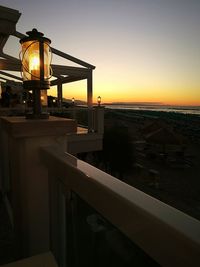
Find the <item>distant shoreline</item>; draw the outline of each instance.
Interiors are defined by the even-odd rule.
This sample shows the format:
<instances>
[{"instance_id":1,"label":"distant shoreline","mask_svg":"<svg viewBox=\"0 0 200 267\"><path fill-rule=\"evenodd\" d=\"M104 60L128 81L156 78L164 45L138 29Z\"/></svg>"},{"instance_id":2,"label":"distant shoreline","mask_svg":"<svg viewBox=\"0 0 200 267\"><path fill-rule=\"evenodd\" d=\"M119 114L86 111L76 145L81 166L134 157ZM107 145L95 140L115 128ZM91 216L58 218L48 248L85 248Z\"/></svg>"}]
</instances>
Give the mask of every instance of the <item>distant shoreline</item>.
<instances>
[{"instance_id":1,"label":"distant shoreline","mask_svg":"<svg viewBox=\"0 0 200 267\"><path fill-rule=\"evenodd\" d=\"M200 105L180 105L166 104L159 102L111 102L105 103L107 102L103 103L103 105L113 106L117 105L124 106L155 106L160 107L160 106L164 107L168 107L175 108L173 107L188 108L200 108Z\"/></svg>"},{"instance_id":2,"label":"distant shoreline","mask_svg":"<svg viewBox=\"0 0 200 267\"><path fill-rule=\"evenodd\" d=\"M130 104L104 104L105 108L109 109L124 110L143 111L168 112L174 113L189 114L200 116L200 106L178 106L160 105L150 105L144 104L146 105Z\"/></svg>"}]
</instances>

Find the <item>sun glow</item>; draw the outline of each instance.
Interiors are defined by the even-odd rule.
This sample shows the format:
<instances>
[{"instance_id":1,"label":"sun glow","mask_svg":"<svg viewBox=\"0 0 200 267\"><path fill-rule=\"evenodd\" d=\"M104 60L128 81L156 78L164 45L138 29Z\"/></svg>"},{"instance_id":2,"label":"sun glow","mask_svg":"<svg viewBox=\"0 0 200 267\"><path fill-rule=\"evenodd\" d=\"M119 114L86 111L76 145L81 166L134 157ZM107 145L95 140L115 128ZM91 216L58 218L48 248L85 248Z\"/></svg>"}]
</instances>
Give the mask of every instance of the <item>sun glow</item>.
<instances>
[{"instance_id":1,"label":"sun glow","mask_svg":"<svg viewBox=\"0 0 200 267\"><path fill-rule=\"evenodd\" d=\"M157 88L151 85L152 86L147 87L139 85L133 86L124 83L123 85L119 83L117 84L107 83L104 85L103 83L97 84L94 81L93 96L93 100L95 104L99 94L102 99L102 103L119 102L146 102L162 104L177 105L192 105L196 106L200 105L200 91L196 88L189 88L181 86L175 89L165 86L159 87ZM63 97L67 99L72 99L73 97L80 100L87 101L87 91L86 82L83 81L74 83L63 85ZM57 90L55 86L47 93L56 96L57 94Z\"/></svg>"}]
</instances>

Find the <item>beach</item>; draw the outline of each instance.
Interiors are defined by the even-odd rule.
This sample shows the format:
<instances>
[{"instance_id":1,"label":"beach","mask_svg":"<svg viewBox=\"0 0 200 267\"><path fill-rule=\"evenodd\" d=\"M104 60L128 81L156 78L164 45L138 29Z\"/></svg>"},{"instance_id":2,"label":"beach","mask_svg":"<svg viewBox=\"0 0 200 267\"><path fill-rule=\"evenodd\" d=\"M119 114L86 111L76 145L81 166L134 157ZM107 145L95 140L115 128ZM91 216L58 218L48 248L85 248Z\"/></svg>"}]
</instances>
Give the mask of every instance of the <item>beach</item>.
<instances>
[{"instance_id":1,"label":"beach","mask_svg":"<svg viewBox=\"0 0 200 267\"><path fill-rule=\"evenodd\" d=\"M134 152L134 156L131 168L124 173L122 177L116 172L112 174L127 183L176 208L200 220L200 164L200 117L196 115L171 112L144 110L120 109L111 109L105 108L105 130L114 128L113 127L126 130L131 138L131 145ZM146 136L149 136L148 129L149 125L156 124L168 129L175 136L180 138L181 142L176 141L174 144L168 144L169 133L164 131L164 139L161 139L161 132L156 136L159 140L156 144L156 139L152 142L145 140L144 129L146 129ZM104 165L95 163L97 167L101 168L108 172ZM118 151L118 157L123 159L127 155L120 155L121 151ZM162 150L165 145L165 151Z\"/></svg>"}]
</instances>

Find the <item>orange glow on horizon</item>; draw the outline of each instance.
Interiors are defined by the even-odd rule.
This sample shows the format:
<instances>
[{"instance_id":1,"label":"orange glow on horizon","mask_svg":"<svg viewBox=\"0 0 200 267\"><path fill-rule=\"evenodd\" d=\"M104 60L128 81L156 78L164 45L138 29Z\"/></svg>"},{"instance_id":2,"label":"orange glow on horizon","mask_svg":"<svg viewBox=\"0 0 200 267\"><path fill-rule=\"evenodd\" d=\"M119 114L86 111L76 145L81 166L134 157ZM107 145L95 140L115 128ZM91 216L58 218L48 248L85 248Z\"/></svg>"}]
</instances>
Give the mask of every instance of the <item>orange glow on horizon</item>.
<instances>
[{"instance_id":1,"label":"orange glow on horizon","mask_svg":"<svg viewBox=\"0 0 200 267\"><path fill-rule=\"evenodd\" d=\"M93 103L97 103L97 97L101 95L102 103L123 102L135 102L133 103L139 102L156 103L166 105L193 106L200 106L200 89L196 80L189 84L185 81L175 80L170 80L165 81L161 76L157 78L153 77L153 73L149 78L148 74L144 79L141 74L137 76L131 76L131 73L122 73L121 77L117 70L112 73L108 73L101 70L99 74L95 69L93 80ZM84 81L75 82L63 85L63 98L70 99L75 98L83 101L87 101L87 80L82 80ZM49 90L49 94L56 96L56 87L53 89Z\"/></svg>"},{"instance_id":2,"label":"orange glow on horizon","mask_svg":"<svg viewBox=\"0 0 200 267\"><path fill-rule=\"evenodd\" d=\"M149 103L156 103L166 105L192 106L200 106L200 93L197 94L195 89L189 95L187 90L184 94L184 90L180 90L174 91L170 90L148 89L144 89L138 90L134 89L130 90L126 89L127 90L119 90L121 89L114 90L113 88L109 89L111 90L101 89L97 87L93 89L93 102L96 103L97 101L97 97L101 95L102 103L122 102L135 103L137 102L142 103L146 102ZM82 101L87 101L87 94L86 83L79 81L80 85L73 83L75 84L63 85L63 97L67 99L72 99L73 97ZM56 96L57 92L56 87L49 90L48 95Z\"/></svg>"}]
</instances>

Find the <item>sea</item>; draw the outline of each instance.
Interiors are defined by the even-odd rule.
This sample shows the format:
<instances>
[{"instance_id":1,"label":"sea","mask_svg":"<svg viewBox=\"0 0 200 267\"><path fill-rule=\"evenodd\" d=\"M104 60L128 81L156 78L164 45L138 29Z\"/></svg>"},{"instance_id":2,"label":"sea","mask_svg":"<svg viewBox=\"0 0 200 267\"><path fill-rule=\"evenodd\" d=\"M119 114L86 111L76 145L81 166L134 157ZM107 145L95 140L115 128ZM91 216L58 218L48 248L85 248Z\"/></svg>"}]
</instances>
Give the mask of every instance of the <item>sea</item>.
<instances>
[{"instance_id":1,"label":"sea","mask_svg":"<svg viewBox=\"0 0 200 267\"><path fill-rule=\"evenodd\" d=\"M200 106L178 106L160 105L147 105L129 104L104 104L105 108L113 109L117 109L136 110L141 110L156 111L169 112L187 114L192 114L200 116Z\"/></svg>"}]
</instances>

